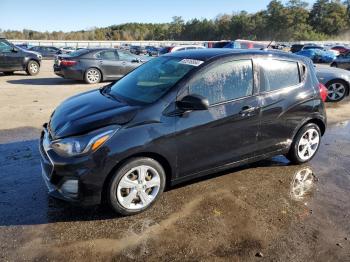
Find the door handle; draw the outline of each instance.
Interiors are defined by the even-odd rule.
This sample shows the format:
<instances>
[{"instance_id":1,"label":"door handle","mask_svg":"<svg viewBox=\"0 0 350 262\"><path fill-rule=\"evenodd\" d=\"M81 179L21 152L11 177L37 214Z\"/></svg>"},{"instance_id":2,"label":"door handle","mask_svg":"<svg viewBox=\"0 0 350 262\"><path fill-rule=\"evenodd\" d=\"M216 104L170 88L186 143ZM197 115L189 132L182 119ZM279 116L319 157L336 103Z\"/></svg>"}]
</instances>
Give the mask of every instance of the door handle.
<instances>
[{"instance_id":1,"label":"door handle","mask_svg":"<svg viewBox=\"0 0 350 262\"><path fill-rule=\"evenodd\" d=\"M252 113L259 109L259 107L248 106L244 106L239 113L240 115L244 117L244 116L248 116Z\"/></svg>"}]
</instances>

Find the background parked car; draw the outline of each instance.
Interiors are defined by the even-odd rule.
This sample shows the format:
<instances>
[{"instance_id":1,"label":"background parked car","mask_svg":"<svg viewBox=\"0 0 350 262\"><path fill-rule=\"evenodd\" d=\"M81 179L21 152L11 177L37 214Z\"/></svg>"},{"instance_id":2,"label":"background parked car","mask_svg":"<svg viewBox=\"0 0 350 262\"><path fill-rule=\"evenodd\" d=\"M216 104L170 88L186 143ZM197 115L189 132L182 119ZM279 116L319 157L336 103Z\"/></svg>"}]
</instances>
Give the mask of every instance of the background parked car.
<instances>
[{"instance_id":1,"label":"background parked car","mask_svg":"<svg viewBox=\"0 0 350 262\"><path fill-rule=\"evenodd\" d=\"M151 46L150 47L146 47L148 55L151 56L159 56L160 54L160 50L162 49L157 47Z\"/></svg>"},{"instance_id":2,"label":"background parked car","mask_svg":"<svg viewBox=\"0 0 350 262\"><path fill-rule=\"evenodd\" d=\"M304 46L303 44L294 44L291 46L291 50L289 50L293 53L296 53L300 51L301 51Z\"/></svg>"},{"instance_id":3,"label":"background parked car","mask_svg":"<svg viewBox=\"0 0 350 262\"><path fill-rule=\"evenodd\" d=\"M64 54L65 54L73 52L77 50L75 47L66 46L68 47L64 47L60 48L60 49L63 55Z\"/></svg>"},{"instance_id":4,"label":"background parked car","mask_svg":"<svg viewBox=\"0 0 350 262\"><path fill-rule=\"evenodd\" d=\"M349 52L350 50L350 49L344 46L335 46L331 48L331 50L335 50L339 52L339 54L345 54Z\"/></svg>"},{"instance_id":5,"label":"background parked car","mask_svg":"<svg viewBox=\"0 0 350 262\"><path fill-rule=\"evenodd\" d=\"M4 38L0 38L0 72L2 72L6 75L10 75L14 73L14 71L26 71L28 75L37 75L40 70L40 65L42 57L39 53L29 51L16 46L9 42Z\"/></svg>"},{"instance_id":6,"label":"background parked car","mask_svg":"<svg viewBox=\"0 0 350 262\"><path fill-rule=\"evenodd\" d=\"M201 49L205 49L205 47L204 46L196 45L179 45L181 46L176 46L166 47L162 48L159 53L161 54L159 55L167 54L165 53L170 53L180 51L190 50Z\"/></svg>"},{"instance_id":7,"label":"background parked car","mask_svg":"<svg viewBox=\"0 0 350 262\"><path fill-rule=\"evenodd\" d=\"M327 99L328 102L338 102L342 100L349 95L350 81L350 72L346 70L336 68L328 67L323 67L317 66L316 69L317 78L318 78L320 82L324 84L328 90L328 94Z\"/></svg>"},{"instance_id":8,"label":"background parked car","mask_svg":"<svg viewBox=\"0 0 350 262\"><path fill-rule=\"evenodd\" d=\"M16 44L16 46L21 48L24 49L29 49L31 46L30 45L26 43L21 43L23 44Z\"/></svg>"},{"instance_id":9,"label":"background parked car","mask_svg":"<svg viewBox=\"0 0 350 262\"><path fill-rule=\"evenodd\" d=\"M345 54L343 54L339 56L335 59L331 65L332 67L336 67L348 70L350 70L350 51Z\"/></svg>"},{"instance_id":10,"label":"background parked car","mask_svg":"<svg viewBox=\"0 0 350 262\"><path fill-rule=\"evenodd\" d=\"M62 52L59 48L51 46L34 46L30 48L29 49L29 50L37 52L41 54L43 58L48 59L52 59L56 57L57 55L62 54Z\"/></svg>"},{"instance_id":11,"label":"background parked car","mask_svg":"<svg viewBox=\"0 0 350 262\"><path fill-rule=\"evenodd\" d=\"M144 62L143 58L137 56L125 51L109 48L105 48L103 49L99 48L97 49L83 49L67 54L60 55L55 59L54 68L55 74L68 79L80 80L84 80L85 82L90 84L99 82L105 80L117 80L140 65Z\"/></svg>"},{"instance_id":12,"label":"background parked car","mask_svg":"<svg viewBox=\"0 0 350 262\"><path fill-rule=\"evenodd\" d=\"M146 51L145 47L141 46L131 46L130 49L130 53L138 55L145 54L147 54L147 49Z\"/></svg>"},{"instance_id":13,"label":"background parked car","mask_svg":"<svg viewBox=\"0 0 350 262\"><path fill-rule=\"evenodd\" d=\"M333 54L335 53L330 52L320 49L304 49L300 51L295 53L297 55L304 56L309 58L315 63L331 63L336 59L336 55Z\"/></svg>"}]
</instances>

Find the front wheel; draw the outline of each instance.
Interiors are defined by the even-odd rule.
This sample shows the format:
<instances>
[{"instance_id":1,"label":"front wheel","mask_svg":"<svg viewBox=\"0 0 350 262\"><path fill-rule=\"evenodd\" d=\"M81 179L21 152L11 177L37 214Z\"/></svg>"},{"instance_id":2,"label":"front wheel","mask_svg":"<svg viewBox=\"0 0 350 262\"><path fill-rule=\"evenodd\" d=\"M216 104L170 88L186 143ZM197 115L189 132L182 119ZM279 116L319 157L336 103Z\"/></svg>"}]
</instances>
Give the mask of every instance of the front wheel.
<instances>
[{"instance_id":1,"label":"front wheel","mask_svg":"<svg viewBox=\"0 0 350 262\"><path fill-rule=\"evenodd\" d=\"M338 102L344 99L347 93L347 90L348 86L346 82L341 80L335 80L326 84L326 85L328 92L327 98L327 102Z\"/></svg>"},{"instance_id":2,"label":"front wheel","mask_svg":"<svg viewBox=\"0 0 350 262\"><path fill-rule=\"evenodd\" d=\"M26 72L29 75L34 76L38 74L40 70L40 66L38 62L32 60L30 61L29 61L27 65Z\"/></svg>"},{"instance_id":3,"label":"front wheel","mask_svg":"<svg viewBox=\"0 0 350 262\"><path fill-rule=\"evenodd\" d=\"M109 184L107 194L108 202L114 211L122 215L133 215L142 212L152 206L162 193L165 186L165 172L161 165L153 159L149 158L133 158L120 167L111 180Z\"/></svg>"},{"instance_id":4,"label":"front wheel","mask_svg":"<svg viewBox=\"0 0 350 262\"><path fill-rule=\"evenodd\" d=\"M84 79L86 83L91 84L95 84L100 82L102 78L101 72L98 69L94 68L90 68L85 72L85 76Z\"/></svg>"},{"instance_id":5,"label":"front wheel","mask_svg":"<svg viewBox=\"0 0 350 262\"><path fill-rule=\"evenodd\" d=\"M309 123L301 128L297 134L286 157L294 164L302 164L307 162L311 160L316 154L319 148L321 140L321 133L320 129L317 125L313 123Z\"/></svg>"}]
</instances>

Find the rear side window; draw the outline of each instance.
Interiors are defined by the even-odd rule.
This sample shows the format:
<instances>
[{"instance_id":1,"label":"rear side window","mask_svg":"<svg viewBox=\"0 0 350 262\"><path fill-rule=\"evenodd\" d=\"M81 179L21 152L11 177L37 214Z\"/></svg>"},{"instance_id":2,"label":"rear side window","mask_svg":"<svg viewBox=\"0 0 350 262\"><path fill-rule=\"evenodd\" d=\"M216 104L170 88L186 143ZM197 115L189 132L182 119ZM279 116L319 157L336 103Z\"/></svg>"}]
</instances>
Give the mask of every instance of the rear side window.
<instances>
[{"instance_id":1,"label":"rear side window","mask_svg":"<svg viewBox=\"0 0 350 262\"><path fill-rule=\"evenodd\" d=\"M297 62L289 61L278 60L268 59L263 59L259 61L260 69L260 92L266 92L278 90L287 87L297 85L300 83L299 66Z\"/></svg>"},{"instance_id":2,"label":"rear side window","mask_svg":"<svg viewBox=\"0 0 350 262\"><path fill-rule=\"evenodd\" d=\"M251 95L253 91L253 77L252 60L241 60L239 61L232 61L221 64L211 68L195 77L190 83L189 88L189 94L198 94L208 99L210 105L219 103L240 98Z\"/></svg>"},{"instance_id":3,"label":"rear side window","mask_svg":"<svg viewBox=\"0 0 350 262\"><path fill-rule=\"evenodd\" d=\"M117 60L115 53L113 50L109 50L111 51L102 51L96 54L96 58L104 60Z\"/></svg>"}]
</instances>

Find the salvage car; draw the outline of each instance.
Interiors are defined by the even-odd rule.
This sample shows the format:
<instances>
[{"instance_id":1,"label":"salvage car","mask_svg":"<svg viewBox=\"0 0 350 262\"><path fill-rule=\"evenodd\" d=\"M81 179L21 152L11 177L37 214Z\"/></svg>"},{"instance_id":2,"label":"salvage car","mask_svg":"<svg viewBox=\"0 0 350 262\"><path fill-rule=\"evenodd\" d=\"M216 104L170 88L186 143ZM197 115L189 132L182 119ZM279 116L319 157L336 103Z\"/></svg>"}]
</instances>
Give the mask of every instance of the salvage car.
<instances>
[{"instance_id":1,"label":"salvage car","mask_svg":"<svg viewBox=\"0 0 350 262\"><path fill-rule=\"evenodd\" d=\"M40 147L43 177L49 189L50 195L73 203L86 205L97 204L106 201L115 212L124 215L137 214L152 206L161 195L165 187L223 170L278 155L285 155L292 163L301 164L310 161L317 152L326 129L326 118L324 102L327 96L326 89L318 82L313 65L309 59L282 52L257 50L207 49L171 53L153 59L137 68L115 83L71 97L57 107L44 127L40 140Z\"/></svg>"},{"instance_id":2,"label":"salvage car","mask_svg":"<svg viewBox=\"0 0 350 262\"><path fill-rule=\"evenodd\" d=\"M16 46L9 42L4 38L0 38L0 72L2 72L6 75L12 75L16 71L25 71L29 75L35 75L39 74L42 57L39 53L29 51Z\"/></svg>"},{"instance_id":3,"label":"salvage car","mask_svg":"<svg viewBox=\"0 0 350 262\"><path fill-rule=\"evenodd\" d=\"M117 80L143 63L144 61L139 57L124 51L111 48L96 48L94 49L83 49L67 54L57 56L53 67L55 74L67 79L82 80L89 84L93 84L108 80Z\"/></svg>"},{"instance_id":4,"label":"salvage car","mask_svg":"<svg viewBox=\"0 0 350 262\"><path fill-rule=\"evenodd\" d=\"M316 66L316 72L317 76L320 82L324 84L328 90L327 102L338 102L342 100L349 95L350 81L350 72L346 70L337 68L328 67L320 66Z\"/></svg>"}]
</instances>

